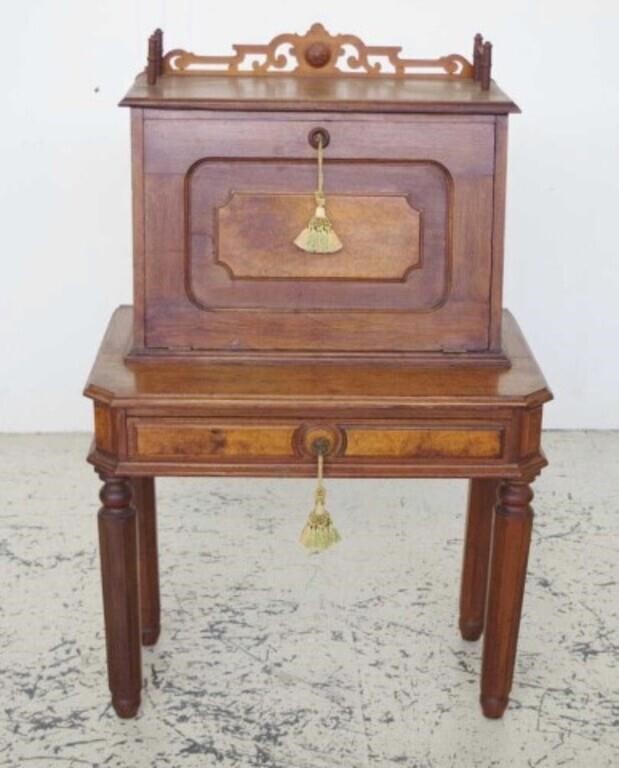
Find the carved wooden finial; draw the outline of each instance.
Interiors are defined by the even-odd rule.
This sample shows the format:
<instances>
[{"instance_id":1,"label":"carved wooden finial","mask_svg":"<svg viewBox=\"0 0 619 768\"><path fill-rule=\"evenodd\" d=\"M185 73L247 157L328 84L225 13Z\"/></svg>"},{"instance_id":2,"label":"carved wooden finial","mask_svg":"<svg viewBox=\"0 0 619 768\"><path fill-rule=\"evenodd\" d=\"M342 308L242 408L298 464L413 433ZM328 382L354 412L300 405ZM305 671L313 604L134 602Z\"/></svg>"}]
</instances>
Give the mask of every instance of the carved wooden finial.
<instances>
[{"instance_id":1,"label":"carved wooden finial","mask_svg":"<svg viewBox=\"0 0 619 768\"><path fill-rule=\"evenodd\" d=\"M483 45L483 49L480 70L480 79L482 90L488 90L490 86L491 78L492 52L492 44L486 41Z\"/></svg>"},{"instance_id":2,"label":"carved wooden finial","mask_svg":"<svg viewBox=\"0 0 619 768\"><path fill-rule=\"evenodd\" d=\"M477 33L474 38L473 59L474 79L479 82L480 81L481 67L481 63L483 52L483 37L481 33Z\"/></svg>"},{"instance_id":3,"label":"carved wooden finial","mask_svg":"<svg viewBox=\"0 0 619 768\"><path fill-rule=\"evenodd\" d=\"M149 38L148 43L147 74L147 82L151 85L155 84L158 77L162 73L163 63L163 33L158 27Z\"/></svg>"},{"instance_id":4,"label":"carved wooden finial","mask_svg":"<svg viewBox=\"0 0 619 768\"><path fill-rule=\"evenodd\" d=\"M163 32L161 28L157 28L154 33L156 37L157 43L157 76L160 76L162 74L163 62Z\"/></svg>"}]
</instances>

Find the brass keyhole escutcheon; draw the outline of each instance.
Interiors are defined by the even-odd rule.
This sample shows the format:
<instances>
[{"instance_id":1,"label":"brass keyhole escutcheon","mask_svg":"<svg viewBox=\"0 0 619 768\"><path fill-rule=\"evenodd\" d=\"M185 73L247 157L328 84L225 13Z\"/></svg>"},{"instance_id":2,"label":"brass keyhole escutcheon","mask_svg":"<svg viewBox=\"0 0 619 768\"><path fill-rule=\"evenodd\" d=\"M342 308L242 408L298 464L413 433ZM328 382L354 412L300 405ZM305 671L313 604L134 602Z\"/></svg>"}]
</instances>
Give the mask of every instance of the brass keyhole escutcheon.
<instances>
[{"instance_id":1,"label":"brass keyhole escutcheon","mask_svg":"<svg viewBox=\"0 0 619 768\"><path fill-rule=\"evenodd\" d=\"M309 131L308 137L308 141L311 147L318 150L320 143L320 139L322 139L322 145L323 149L329 145L330 141L330 133L325 127L315 127Z\"/></svg>"},{"instance_id":2,"label":"brass keyhole escutcheon","mask_svg":"<svg viewBox=\"0 0 619 768\"><path fill-rule=\"evenodd\" d=\"M328 455L332 450L332 445L328 438L324 437L321 437L316 439L312 442L311 447L312 453L316 456L322 455L323 457Z\"/></svg>"},{"instance_id":3,"label":"brass keyhole escutcheon","mask_svg":"<svg viewBox=\"0 0 619 768\"><path fill-rule=\"evenodd\" d=\"M320 455L331 460L344 455L346 446L346 439L344 431L336 425L327 425L307 424L299 427L294 436L294 446L299 456L315 459Z\"/></svg>"}]
</instances>

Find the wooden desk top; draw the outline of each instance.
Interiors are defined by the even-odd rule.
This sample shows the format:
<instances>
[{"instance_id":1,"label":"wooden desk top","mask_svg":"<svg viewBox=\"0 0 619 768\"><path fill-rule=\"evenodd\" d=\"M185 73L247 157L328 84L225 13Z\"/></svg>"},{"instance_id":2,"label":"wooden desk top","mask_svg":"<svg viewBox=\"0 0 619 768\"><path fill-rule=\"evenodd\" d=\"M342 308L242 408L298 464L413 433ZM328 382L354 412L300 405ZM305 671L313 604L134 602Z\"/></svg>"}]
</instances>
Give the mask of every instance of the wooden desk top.
<instances>
[{"instance_id":1,"label":"wooden desk top","mask_svg":"<svg viewBox=\"0 0 619 768\"><path fill-rule=\"evenodd\" d=\"M230 76L186 77L163 76L153 85L147 84L146 75L141 73L119 105L160 109L180 108L296 111L300 110L420 113L436 112L451 113L503 114L521 110L493 81L487 91L481 90L479 84L473 80L451 81L397 79L385 77L380 79L324 77L272 77Z\"/></svg>"},{"instance_id":2,"label":"wooden desk top","mask_svg":"<svg viewBox=\"0 0 619 768\"><path fill-rule=\"evenodd\" d=\"M428 369L380 364L330 364L244 365L232 363L218 364L196 362L156 363L127 366L123 359L132 344L132 306L121 306L113 314L85 389L85 396L117 407L166 406L224 407L228 409L269 408L353 409L358 407L378 409L431 406L530 407L552 400L552 394L513 316L505 310L503 318L503 346L512 364L510 369L478 368L454 368Z\"/></svg>"},{"instance_id":3,"label":"wooden desk top","mask_svg":"<svg viewBox=\"0 0 619 768\"><path fill-rule=\"evenodd\" d=\"M315 23L305 34L285 33L278 35L266 44L235 44L230 55L202 55L176 48L164 54L163 31L159 28L149 37L147 68L136 80L122 102L122 106L164 108L303 110L394 112L437 112L502 114L519 111L511 99L496 86L491 77L491 44L479 34L475 36L472 63L461 55L452 53L435 59L405 57L400 47L368 45L354 34L331 34L321 23Z\"/></svg>"}]
</instances>

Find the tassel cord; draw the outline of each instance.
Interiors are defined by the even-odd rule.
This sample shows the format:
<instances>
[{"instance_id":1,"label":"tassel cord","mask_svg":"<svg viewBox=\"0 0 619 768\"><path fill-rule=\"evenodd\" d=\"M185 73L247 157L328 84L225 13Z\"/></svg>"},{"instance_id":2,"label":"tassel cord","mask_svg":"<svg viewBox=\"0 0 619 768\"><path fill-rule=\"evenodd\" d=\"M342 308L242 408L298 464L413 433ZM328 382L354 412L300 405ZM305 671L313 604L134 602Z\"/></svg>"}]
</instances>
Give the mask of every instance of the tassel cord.
<instances>
[{"instance_id":1,"label":"tassel cord","mask_svg":"<svg viewBox=\"0 0 619 768\"><path fill-rule=\"evenodd\" d=\"M315 204L315 212L308 224L293 242L297 247L308 253L326 254L339 252L343 246L334 230L326 213L326 199L324 189L324 141L322 136L317 136L317 187L314 192Z\"/></svg>"},{"instance_id":2,"label":"tassel cord","mask_svg":"<svg viewBox=\"0 0 619 768\"><path fill-rule=\"evenodd\" d=\"M324 199L324 172L323 167L324 153L323 140L321 134L318 137L318 168L317 191L317 195L320 199Z\"/></svg>"},{"instance_id":3,"label":"tassel cord","mask_svg":"<svg viewBox=\"0 0 619 768\"><path fill-rule=\"evenodd\" d=\"M340 536L333 524L331 518L324 505L326 493L323 482L324 470L324 453L319 449L316 453L317 459L317 483L314 507L301 534L300 540L303 545L314 551L321 551L340 541Z\"/></svg>"},{"instance_id":4,"label":"tassel cord","mask_svg":"<svg viewBox=\"0 0 619 768\"><path fill-rule=\"evenodd\" d=\"M324 455L321 451L318 454L318 462L317 485L319 490L324 490L323 478L324 462Z\"/></svg>"}]
</instances>

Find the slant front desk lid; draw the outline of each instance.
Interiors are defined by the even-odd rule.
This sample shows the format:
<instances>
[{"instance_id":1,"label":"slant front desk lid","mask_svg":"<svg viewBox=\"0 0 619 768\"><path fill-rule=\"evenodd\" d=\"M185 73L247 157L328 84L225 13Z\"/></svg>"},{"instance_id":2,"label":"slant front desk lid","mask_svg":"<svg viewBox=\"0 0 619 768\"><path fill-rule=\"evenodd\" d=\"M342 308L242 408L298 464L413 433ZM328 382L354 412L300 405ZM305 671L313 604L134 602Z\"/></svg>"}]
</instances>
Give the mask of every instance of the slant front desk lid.
<instances>
[{"instance_id":1,"label":"slant front desk lid","mask_svg":"<svg viewBox=\"0 0 619 768\"><path fill-rule=\"evenodd\" d=\"M158 30L150 37L147 69L139 75L121 103L125 106L161 108L294 110L424 113L430 112L453 113L502 114L519 111L518 107L491 79L491 45L478 34L474 41L472 61L456 53L433 59L402 58L400 47L368 46L355 35L331 35L321 24L315 24L305 35L281 34L265 45L234 45L234 54L226 56L206 56L179 49L164 53L162 32Z\"/></svg>"}]
</instances>

